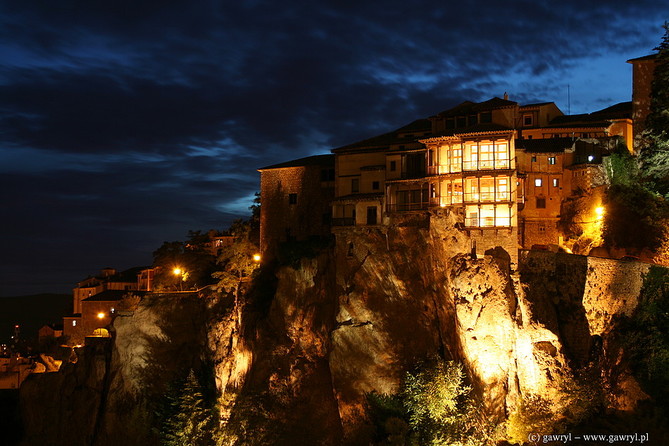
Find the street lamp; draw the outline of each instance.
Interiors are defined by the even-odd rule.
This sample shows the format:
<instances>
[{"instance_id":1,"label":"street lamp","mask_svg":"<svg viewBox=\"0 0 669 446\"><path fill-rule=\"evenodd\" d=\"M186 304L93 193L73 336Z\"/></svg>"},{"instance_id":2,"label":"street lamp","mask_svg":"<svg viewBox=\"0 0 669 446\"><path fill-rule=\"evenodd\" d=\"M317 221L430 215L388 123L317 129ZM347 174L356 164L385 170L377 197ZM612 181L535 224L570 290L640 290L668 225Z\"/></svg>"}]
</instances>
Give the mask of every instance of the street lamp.
<instances>
[{"instance_id":1,"label":"street lamp","mask_svg":"<svg viewBox=\"0 0 669 446\"><path fill-rule=\"evenodd\" d=\"M179 267L175 267L172 272L176 277L177 275L177 279L179 282L179 290L183 292L183 284L184 276L185 272Z\"/></svg>"},{"instance_id":2,"label":"street lamp","mask_svg":"<svg viewBox=\"0 0 669 446\"><path fill-rule=\"evenodd\" d=\"M261 261L261 255L257 253L253 255L253 261L258 263L259 262Z\"/></svg>"}]
</instances>

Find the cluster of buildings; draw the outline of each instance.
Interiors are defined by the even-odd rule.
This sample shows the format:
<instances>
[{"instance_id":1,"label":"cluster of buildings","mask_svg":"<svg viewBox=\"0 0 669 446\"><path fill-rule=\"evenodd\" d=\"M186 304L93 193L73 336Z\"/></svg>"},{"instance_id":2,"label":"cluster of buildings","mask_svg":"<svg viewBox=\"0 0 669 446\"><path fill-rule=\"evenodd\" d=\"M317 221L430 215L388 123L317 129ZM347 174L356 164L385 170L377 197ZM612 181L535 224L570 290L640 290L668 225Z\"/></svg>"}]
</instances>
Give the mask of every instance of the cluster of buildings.
<instances>
[{"instance_id":1,"label":"cluster of buildings","mask_svg":"<svg viewBox=\"0 0 669 446\"><path fill-rule=\"evenodd\" d=\"M457 215L460 228L470 236L473 250L481 252L501 245L514 259L519 249L529 249L534 246L565 245L565 235L558 226L564 202L576 198L589 197L587 215L580 218L601 219L602 189L606 186L602 163L605 156L624 147L633 153L634 138L641 130L650 106L650 92L655 56L629 60L633 67L633 101L621 103L588 114L566 115L552 102L521 104L510 99L507 94L478 103L467 101L433 116L419 119L390 132L332 150L332 154L309 157L261 168L261 251L265 257L273 257L282 242L345 233L360 228L384 228L411 220L418 224L428 224L432 215L447 212Z\"/></svg>"}]
</instances>

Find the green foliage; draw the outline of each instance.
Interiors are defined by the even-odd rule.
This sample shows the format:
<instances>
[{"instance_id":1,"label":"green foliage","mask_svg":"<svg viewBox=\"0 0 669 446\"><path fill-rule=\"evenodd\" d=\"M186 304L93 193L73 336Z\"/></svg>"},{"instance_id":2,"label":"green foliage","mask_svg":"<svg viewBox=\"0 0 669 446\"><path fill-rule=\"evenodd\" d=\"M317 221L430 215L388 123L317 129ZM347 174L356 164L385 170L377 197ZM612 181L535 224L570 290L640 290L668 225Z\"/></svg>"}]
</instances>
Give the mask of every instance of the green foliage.
<instances>
[{"instance_id":1,"label":"green foliage","mask_svg":"<svg viewBox=\"0 0 669 446\"><path fill-rule=\"evenodd\" d=\"M626 148L622 148L622 150L617 150L609 156L604 158L603 164L610 185L627 186L632 186L638 184L639 172L638 164L636 158L631 155Z\"/></svg>"},{"instance_id":2,"label":"green foliage","mask_svg":"<svg viewBox=\"0 0 669 446\"><path fill-rule=\"evenodd\" d=\"M203 388L192 369L186 379L171 387L161 408L156 414L160 424L159 435L161 439L161 444L165 446L207 446L220 444L221 435L218 428L218 412L215 406L205 397Z\"/></svg>"},{"instance_id":3,"label":"green foliage","mask_svg":"<svg viewBox=\"0 0 669 446\"><path fill-rule=\"evenodd\" d=\"M620 321L620 330L624 348L629 358L635 377L639 379L644 389L649 395L653 396L660 405L669 410L669 272L666 268L653 266L645 276L638 306L633 315Z\"/></svg>"},{"instance_id":4,"label":"green foliage","mask_svg":"<svg viewBox=\"0 0 669 446\"><path fill-rule=\"evenodd\" d=\"M235 297L238 298L239 289L243 281L250 278L259 266L259 262L254 259L254 255L258 254L259 250L256 244L251 240L252 228L251 223L238 220L234 222L229 231L234 238L233 243L223 248L220 252L217 260L218 270L211 276L219 280L214 287L227 293L234 292Z\"/></svg>"},{"instance_id":5,"label":"green foliage","mask_svg":"<svg viewBox=\"0 0 669 446\"><path fill-rule=\"evenodd\" d=\"M592 365L580 371L575 377L566 376L561 383L559 392L550 400L538 395L526 395L522 397L518 406L511 414L506 423L507 441L513 444L526 444L530 434L543 433L560 434L589 420L603 405L604 399L597 367Z\"/></svg>"},{"instance_id":6,"label":"green foliage","mask_svg":"<svg viewBox=\"0 0 669 446\"><path fill-rule=\"evenodd\" d=\"M214 270L215 258L207 249L207 245L210 240L208 236L200 231L189 231L187 242L176 241L170 242L164 242L162 246L153 253L154 261L152 265L158 269L154 278L154 286L156 290L167 291L186 290L204 286L211 283L211 275ZM178 266L184 273L176 276L172 271Z\"/></svg>"},{"instance_id":7,"label":"green foliage","mask_svg":"<svg viewBox=\"0 0 669 446\"><path fill-rule=\"evenodd\" d=\"M524 444L528 439L529 434L534 433L559 433L555 425L555 415L551 408L551 404L548 400L536 395L529 395L522 398L519 406L509 417L507 421L507 441L513 444Z\"/></svg>"},{"instance_id":8,"label":"green foliage","mask_svg":"<svg viewBox=\"0 0 669 446\"><path fill-rule=\"evenodd\" d=\"M639 251L645 248L656 250L667 240L667 220L669 216L669 206L664 199L653 194L640 185L629 185L613 184L607 192L605 205L606 211L603 229L603 238L606 245L611 246L632 249Z\"/></svg>"},{"instance_id":9,"label":"green foliage","mask_svg":"<svg viewBox=\"0 0 669 446\"><path fill-rule=\"evenodd\" d=\"M658 52L656 58L656 64L651 91L650 111L645 124L645 129L642 135L640 147L640 157L642 170L648 189L669 198L669 54L669 24L665 22L664 27L665 33L659 46L655 48Z\"/></svg>"},{"instance_id":10,"label":"green foliage","mask_svg":"<svg viewBox=\"0 0 669 446\"><path fill-rule=\"evenodd\" d=\"M492 444L492 425L483 419L483 413L470 395L471 388L464 383L465 377L461 364L436 360L431 363L424 365L415 374L407 373L402 391L396 396L369 394L367 398L371 416L379 433L380 444L393 445L450 445L471 446Z\"/></svg>"}]
</instances>

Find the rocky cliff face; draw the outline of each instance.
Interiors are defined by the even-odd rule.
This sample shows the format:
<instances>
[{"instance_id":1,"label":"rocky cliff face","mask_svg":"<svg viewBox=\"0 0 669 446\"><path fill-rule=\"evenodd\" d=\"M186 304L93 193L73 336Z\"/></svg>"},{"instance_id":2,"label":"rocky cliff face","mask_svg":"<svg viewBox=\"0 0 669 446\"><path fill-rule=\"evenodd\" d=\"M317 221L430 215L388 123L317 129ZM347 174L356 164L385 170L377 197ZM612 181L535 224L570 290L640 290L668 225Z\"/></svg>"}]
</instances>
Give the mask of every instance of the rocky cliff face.
<instances>
[{"instance_id":1,"label":"rocky cliff face","mask_svg":"<svg viewBox=\"0 0 669 446\"><path fill-rule=\"evenodd\" d=\"M404 221L383 231L375 228L351 229L338 233L335 248L280 269L248 286L244 305L235 308L227 298L215 301L194 297L183 299L157 296L146 298L132 317L116 319L114 343L62 371L27 381L22 392L28 444L38 437L56 439L50 444L135 444L138 437L148 445L157 440L147 427L152 422L151 401L165 392L165 384L180 370L212 364L220 397L222 424L227 440L243 444L369 444L374 429L366 411L366 394L373 392L392 394L398 391L405 373L427 358L437 356L462 362L489 415L500 422L517 410L524 396L534 395L557 400L564 382L577 370L597 358L600 374L616 392L607 404L620 409L633 407L644 395L616 360L617 352L610 340L614 317L634 310L646 266L634 263L621 267L619 263L551 253L525 254L519 271L511 275L508 256L500 249L474 260L467 254L469 239L447 215L433 218L428 227ZM617 367L622 373L611 373Z\"/></svg>"}]
</instances>

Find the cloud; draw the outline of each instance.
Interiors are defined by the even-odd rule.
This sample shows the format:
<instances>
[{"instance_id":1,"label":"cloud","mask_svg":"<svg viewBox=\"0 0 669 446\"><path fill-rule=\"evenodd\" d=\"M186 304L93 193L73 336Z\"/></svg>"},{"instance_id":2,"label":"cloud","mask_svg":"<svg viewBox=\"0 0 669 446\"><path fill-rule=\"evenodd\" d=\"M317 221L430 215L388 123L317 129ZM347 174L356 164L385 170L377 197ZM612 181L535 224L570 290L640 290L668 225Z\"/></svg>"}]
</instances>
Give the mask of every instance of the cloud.
<instances>
[{"instance_id":1,"label":"cloud","mask_svg":"<svg viewBox=\"0 0 669 446\"><path fill-rule=\"evenodd\" d=\"M56 278L59 264L96 269L129 259L145 264L162 241L183 238L188 229L224 228L232 219L248 213L246 200L258 189L258 167L318 153L384 132L469 100L484 100L508 92L517 101L556 100L565 111L567 83L572 90L571 111L593 111L630 95L629 67L624 60L649 53L661 38L665 11L654 1L584 3L580 1L462 1L455 7L446 3L390 1L384 3L341 1L271 1L217 2L155 1L65 2L6 2L0 5L0 167L3 204L8 202L6 228L14 235L7 248L9 279L18 290L37 265Z\"/></svg>"}]
</instances>

